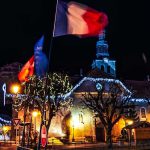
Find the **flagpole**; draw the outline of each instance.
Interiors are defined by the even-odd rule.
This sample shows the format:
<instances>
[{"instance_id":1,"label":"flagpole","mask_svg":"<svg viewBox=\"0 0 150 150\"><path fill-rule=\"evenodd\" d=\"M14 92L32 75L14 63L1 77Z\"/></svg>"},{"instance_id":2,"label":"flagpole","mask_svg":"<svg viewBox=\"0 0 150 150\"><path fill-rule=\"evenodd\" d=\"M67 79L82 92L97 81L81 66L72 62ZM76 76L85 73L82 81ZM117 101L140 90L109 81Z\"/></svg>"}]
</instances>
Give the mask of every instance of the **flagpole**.
<instances>
[{"instance_id":1,"label":"flagpole","mask_svg":"<svg viewBox=\"0 0 150 150\"><path fill-rule=\"evenodd\" d=\"M46 87L45 87L47 91L48 75L49 70L50 72L50 61L52 49L53 43L53 38L54 34L55 26L56 19L57 11L58 0L56 2L55 13L54 22L53 23L51 36L50 43L49 53L48 58L48 71L46 75ZM45 112L44 116L44 120L46 120L46 111L43 112ZM43 108L45 111L45 101L43 105L44 108ZM44 121L45 126L46 124L46 122ZM46 96L45 99L46 101ZM47 92L46 90L46 94Z\"/></svg>"},{"instance_id":2,"label":"flagpole","mask_svg":"<svg viewBox=\"0 0 150 150\"><path fill-rule=\"evenodd\" d=\"M52 49L53 43L53 39L55 28L56 19L57 11L58 0L56 2L55 13L54 22L52 27L52 31L50 41L50 45L48 57L48 73L50 70L50 62Z\"/></svg>"},{"instance_id":3,"label":"flagpole","mask_svg":"<svg viewBox=\"0 0 150 150\"><path fill-rule=\"evenodd\" d=\"M48 77L48 73L50 70L50 62L52 49L53 43L53 38L54 34L55 26L56 19L57 11L58 0L56 2L55 8L55 12L54 21L52 25L52 29L50 33L51 33L50 40L50 44L48 56L48 70L46 76L46 83L45 88L46 92L45 97L45 101L43 103L43 114L44 112L43 117L42 123L40 127L41 128L43 124L46 125L46 110L45 112L46 108L46 102L45 104L47 93L47 89ZM38 144L37 149L40 150L41 136L41 130L40 128L40 133L39 140ZM44 149L46 150L47 146L47 143ZM48 135L48 130L47 133Z\"/></svg>"},{"instance_id":4,"label":"flagpole","mask_svg":"<svg viewBox=\"0 0 150 150\"><path fill-rule=\"evenodd\" d=\"M50 61L52 49L53 43L53 39L55 28L55 24L56 20L57 10L58 0L56 2L55 13L54 22L53 23L51 36L50 43L49 53L48 58L48 71L46 75L46 89L47 89L48 75L49 70L50 72ZM45 112L44 116L44 120L46 120L46 111L43 112ZM45 111L45 101L43 106L44 108ZM46 122L44 121L45 126L46 124ZM46 96L45 99L46 101ZM47 94L47 91L46 92Z\"/></svg>"},{"instance_id":5,"label":"flagpole","mask_svg":"<svg viewBox=\"0 0 150 150\"><path fill-rule=\"evenodd\" d=\"M56 20L57 10L58 0L56 2L56 6L55 11L56 9L55 13L54 24L53 29L52 36L54 36L55 26Z\"/></svg>"},{"instance_id":6,"label":"flagpole","mask_svg":"<svg viewBox=\"0 0 150 150\"><path fill-rule=\"evenodd\" d=\"M41 129L44 123L45 127L46 125L46 110L45 112L46 109L45 104L46 106L45 100L46 102L47 88L48 74L48 73L50 70L50 61L52 49L53 42L53 38L55 27L56 18L57 10L58 0L56 2L55 8L54 12L55 10L55 15L53 24L52 25L52 29L50 33L51 33L50 40L50 45L48 55L48 69L46 75L46 80L45 91L46 89L45 99L43 103L43 115L42 122L40 128L40 134L38 143L37 148L37 150L40 150L41 138ZM47 143L45 147L44 149L46 149L47 145ZM48 132L47 133L48 135Z\"/></svg>"}]
</instances>

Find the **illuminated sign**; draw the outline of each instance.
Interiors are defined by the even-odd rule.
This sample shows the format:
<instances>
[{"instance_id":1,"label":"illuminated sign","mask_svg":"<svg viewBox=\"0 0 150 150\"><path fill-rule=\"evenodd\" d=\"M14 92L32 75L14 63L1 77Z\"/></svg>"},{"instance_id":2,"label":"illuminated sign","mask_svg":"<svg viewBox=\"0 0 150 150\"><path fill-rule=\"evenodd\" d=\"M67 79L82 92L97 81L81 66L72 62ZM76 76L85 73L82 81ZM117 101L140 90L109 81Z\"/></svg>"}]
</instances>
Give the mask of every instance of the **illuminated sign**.
<instances>
[{"instance_id":1,"label":"illuminated sign","mask_svg":"<svg viewBox=\"0 0 150 150\"><path fill-rule=\"evenodd\" d=\"M47 130L45 125L43 125L41 131L41 143L42 147L45 147L47 143Z\"/></svg>"},{"instance_id":2,"label":"illuminated sign","mask_svg":"<svg viewBox=\"0 0 150 150\"><path fill-rule=\"evenodd\" d=\"M99 83L96 84L96 88L98 91L102 90L102 85Z\"/></svg>"},{"instance_id":3,"label":"illuminated sign","mask_svg":"<svg viewBox=\"0 0 150 150\"><path fill-rule=\"evenodd\" d=\"M3 103L5 107L6 102L5 98L6 94L6 83L4 83L2 87L4 97L3 98Z\"/></svg>"}]
</instances>

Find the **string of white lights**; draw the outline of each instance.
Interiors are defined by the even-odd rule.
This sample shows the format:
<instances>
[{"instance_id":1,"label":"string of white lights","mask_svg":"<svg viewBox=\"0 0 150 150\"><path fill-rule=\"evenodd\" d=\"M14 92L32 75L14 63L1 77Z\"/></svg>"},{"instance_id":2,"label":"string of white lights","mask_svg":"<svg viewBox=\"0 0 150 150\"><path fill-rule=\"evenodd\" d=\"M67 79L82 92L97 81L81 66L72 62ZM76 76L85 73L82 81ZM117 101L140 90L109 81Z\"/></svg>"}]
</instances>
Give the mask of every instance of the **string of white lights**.
<instances>
[{"instance_id":1,"label":"string of white lights","mask_svg":"<svg viewBox=\"0 0 150 150\"><path fill-rule=\"evenodd\" d=\"M0 117L0 121L5 122L3 123L11 124L11 121L6 120Z\"/></svg>"},{"instance_id":2,"label":"string of white lights","mask_svg":"<svg viewBox=\"0 0 150 150\"><path fill-rule=\"evenodd\" d=\"M102 78L97 78L85 77L77 84L76 85L70 92L64 95L64 98L69 97L71 94L72 93L80 86L81 86L81 84L85 81L90 80L88 81L99 82L101 81L102 83L102 81L110 83L114 83L118 84L123 87L126 91L127 93L131 94L131 91L128 90L123 83L119 80L114 79Z\"/></svg>"},{"instance_id":3,"label":"string of white lights","mask_svg":"<svg viewBox=\"0 0 150 150\"><path fill-rule=\"evenodd\" d=\"M131 101L138 102L146 102L148 101L144 98L132 98Z\"/></svg>"}]
</instances>

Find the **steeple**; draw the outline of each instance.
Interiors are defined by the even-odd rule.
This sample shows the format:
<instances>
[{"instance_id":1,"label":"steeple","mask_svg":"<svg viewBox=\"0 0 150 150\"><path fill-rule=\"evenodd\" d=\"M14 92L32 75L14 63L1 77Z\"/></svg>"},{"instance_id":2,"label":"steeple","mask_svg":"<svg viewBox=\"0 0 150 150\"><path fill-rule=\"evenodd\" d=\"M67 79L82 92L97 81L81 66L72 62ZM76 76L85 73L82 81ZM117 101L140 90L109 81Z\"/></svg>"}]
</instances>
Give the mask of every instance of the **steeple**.
<instances>
[{"instance_id":1,"label":"steeple","mask_svg":"<svg viewBox=\"0 0 150 150\"><path fill-rule=\"evenodd\" d=\"M94 60L93 61L92 65L92 69L96 69L96 68L105 73L112 76L112 77L116 77L116 67L115 65L116 61L114 60L109 60L109 56L108 47L109 47L107 41L105 41L105 31L104 31L100 33L99 38L96 44L96 59Z\"/></svg>"},{"instance_id":2,"label":"steeple","mask_svg":"<svg viewBox=\"0 0 150 150\"><path fill-rule=\"evenodd\" d=\"M103 32L99 34L99 39L96 44L96 56L99 60L99 58L109 57L108 49L108 45L106 40L105 42L105 29Z\"/></svg>"}]
</instances>

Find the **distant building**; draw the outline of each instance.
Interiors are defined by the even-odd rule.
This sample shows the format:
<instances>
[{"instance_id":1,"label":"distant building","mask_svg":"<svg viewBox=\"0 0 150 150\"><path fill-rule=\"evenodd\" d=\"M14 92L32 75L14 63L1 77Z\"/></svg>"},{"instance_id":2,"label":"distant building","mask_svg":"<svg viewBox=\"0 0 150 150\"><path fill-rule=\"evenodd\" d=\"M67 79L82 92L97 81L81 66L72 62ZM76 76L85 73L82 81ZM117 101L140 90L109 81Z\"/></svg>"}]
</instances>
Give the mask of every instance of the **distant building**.
<instances>
[{"instance_id":1,"label":"distant building","mask_svg":"<svg viewBox=\"0 0 150 150\"><path fill-rule=\"evenodd\" d=\"M1 67L0 68L0 114L2 113L8 113L6 114L11 115L12 113L12 111L7 108L7 112L6 111L5 107L3 106L4 104L3 99L4 101L4 91L3 86L5 82L6 86L6 94L9 93L10 93L10 87L12 83L14 83L18 82L18 76L17 78L18 72L19 72L21 67L22 67L22 64L17 62L9 64L8 64ZM12 99L11 98L9 99L7 96L6 99L6 105L8 106L9 104L12 105L12 101L11 101Z\"/></svg>"},{"instance_id":2,"label":"distant building","mask_svg":"<svg viewBox=\"0 0 150 150\"><path fill-rule=\"evenodd\" d=\"M21 64L17 62L14 63L5 65L1 67L0 68L0 140L4 140L3 131L3 127L6 126L10 126L12 123L12 116L13 112L12 107L12 98L6 96L10 91L10 85L18 81L17 76L20 69L21 66L22 68L22 64ZM8 140L10 139L11 134L10 132L6 135L5 139ZM5 100L4 98L5 97ZM10 131L10 128L9 129Z\"/></svg>"}]
</instances>

